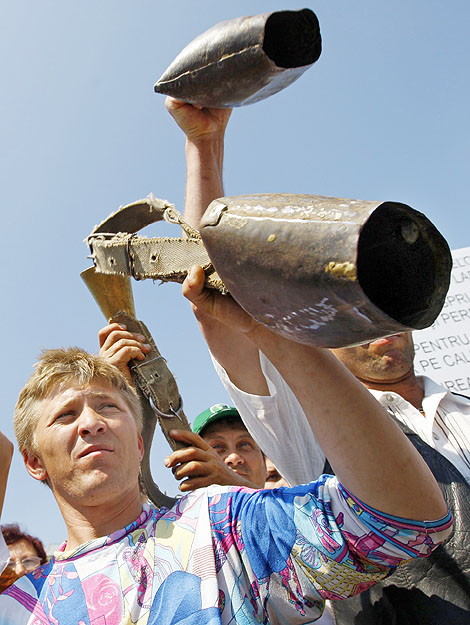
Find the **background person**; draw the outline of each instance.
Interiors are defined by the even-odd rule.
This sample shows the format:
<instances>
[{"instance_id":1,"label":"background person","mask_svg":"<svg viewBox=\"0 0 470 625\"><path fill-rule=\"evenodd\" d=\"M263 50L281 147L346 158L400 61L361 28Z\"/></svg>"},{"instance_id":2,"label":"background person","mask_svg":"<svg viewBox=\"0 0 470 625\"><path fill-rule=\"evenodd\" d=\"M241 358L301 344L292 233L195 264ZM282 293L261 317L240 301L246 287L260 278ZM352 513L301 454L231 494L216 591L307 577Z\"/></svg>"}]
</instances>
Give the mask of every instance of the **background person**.
<instances>
[{"instance_id":1,"label":"background person","mask_svg":"<svg viewBox=\"0 0 470 625\"><path fill-rule=\"evenodd\" d=\"M409 564L405 568L361 595L343 602L333 602L336 620L339 625L357 624L362 625L402 623L427 624L448 621L457 624L467 623L470 617L470 565L467 556L470 539L470 474L469 469L470 447L470 399L451 393L426 376L416 376L413 368L414 352L411 332L392 336L356 347L333 350L335 354L364 385L400 425L423 456L441 485L456 519L456 526L452 538L425 562ZM221 377L234 402L239 404L246 422L256 419L260 404L267 400L273 413L273 423L282 425L275 433L284 444L283 453L278 457L281 470L294 483L306 481L325 459L323 452L314 458L305 450L301 450L284 435L285 429L294 430L306 437L311 436L311 431L298 403L281 376L270 369L271 376L270 385L275 380L275 393L288 397L289 413L280 413L271 398L250 397L233 385L225 372L218 366ZM299 454L303 460L301 467L295 459ZM279 445L269 449L274 455ZM263 410L263 417L269 416L269 410Z\"/></svg>"},{"instance_id":2,"label":"background person","mask_svg":"<svg viewBox=\"0 0 470 625\"><path fill-rule=\"evenodd\" d=\"M2 512L8 477L14 448L12 442L8 439L4 433L0 431L0 516ZM2 534L0 532L0 573L4 570L7 565L10 556L9 551ZM0 593L3 589L3 585L0 577Z\"/></svg>"},{"instance_id":3,"label":"background person","mask_svg":"<svg viewBox=\"0 0 470 625\"><path fill-rule=\"evenodd\" d=\"M47 557L44 547L41 540L26 533L20 530L19 524L5 524L0 527L1 532L9 551L9 559L4 570L0 576L0 592L2 592L15 581L20 577L32 571L42 564L46 563Z\"/></svg>"},{"instance_id":4,"label":"background person","mask_svg":"<svg viewBox=\"0 0 470 625\"><path fill-rule=\"evenodd\" d=\"M220 461L229 468L232 475L225 474L229 481L235 485L245 485L255 488L263 488L266 477L266 468L263 453L246 428L237 410L233 407L223 404L216 404L198 415L193 424L193 431L203 439L217 455ZM188 450L179 450L170 455L168 466L172 466L176 462L187 462ZM195 467L193 472L197 473L199 469ZM233 474L238 477L235 480Z\"/></svg>"}]
</instances>

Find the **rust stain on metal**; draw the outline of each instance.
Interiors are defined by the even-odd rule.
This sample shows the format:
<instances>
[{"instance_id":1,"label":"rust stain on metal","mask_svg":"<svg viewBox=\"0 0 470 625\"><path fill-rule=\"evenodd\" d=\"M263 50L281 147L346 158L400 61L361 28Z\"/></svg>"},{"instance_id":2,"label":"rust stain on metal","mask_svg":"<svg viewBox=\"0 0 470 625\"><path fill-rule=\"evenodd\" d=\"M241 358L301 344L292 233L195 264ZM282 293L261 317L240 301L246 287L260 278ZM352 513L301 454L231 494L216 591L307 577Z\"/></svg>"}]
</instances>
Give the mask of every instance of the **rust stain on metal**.
<instances>
[{"instance_id":1,"label":"rust stain on metal","mask_svg":"<svg viewBox=\"0 0 470 625\"><path fill-rule=\"evenodd\" d=\"M330 273L336 277L340 278L342 277L350 280L354 280L357 278L355 265L353 263L349 262L338 263L334 261L330 261L325 268L325 272Z\"/></svg>"}]
</instances>

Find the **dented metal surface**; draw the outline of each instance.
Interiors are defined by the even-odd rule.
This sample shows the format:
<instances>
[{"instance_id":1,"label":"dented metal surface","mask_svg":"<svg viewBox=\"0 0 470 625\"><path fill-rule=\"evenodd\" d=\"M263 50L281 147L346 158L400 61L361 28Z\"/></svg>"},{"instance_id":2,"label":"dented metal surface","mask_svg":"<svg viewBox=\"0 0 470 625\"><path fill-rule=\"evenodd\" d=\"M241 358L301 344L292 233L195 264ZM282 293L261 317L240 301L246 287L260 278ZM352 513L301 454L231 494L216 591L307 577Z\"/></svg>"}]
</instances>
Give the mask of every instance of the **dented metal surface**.
<instances>
[{"instance_id":1,"label":"dented metal surface","mask_svg":"<svg viewBox=\"0 0 470 625\"><path fill-rule=\"evenodd\" d=\"M261 194L218 199L209 206L200 224L201 236L216 270L235 300L257 320L277 332L297 341L327 347L338 347L356 344L394 333L429 326L441 311L450 280L451 256L446 241L426 217L405 204L390 202L374 202L317 196L285 194Z\"/></svg>"},{"instance_id":2,"label":"dented metal surface","mask_svg":"<svg viewBox=\"0 0 470 625\"><path fill-rule=\"evenodd\" d=\"M156 92L170 95L190 103L206 107L231 107L254 103L270 96L288 86L303 74L321 55L321 36L317 17L309 8L296 11L278 11L259 15L236 18L219 23L197 37L180 52L154 86Z\"/></svg>"}]
</instances>

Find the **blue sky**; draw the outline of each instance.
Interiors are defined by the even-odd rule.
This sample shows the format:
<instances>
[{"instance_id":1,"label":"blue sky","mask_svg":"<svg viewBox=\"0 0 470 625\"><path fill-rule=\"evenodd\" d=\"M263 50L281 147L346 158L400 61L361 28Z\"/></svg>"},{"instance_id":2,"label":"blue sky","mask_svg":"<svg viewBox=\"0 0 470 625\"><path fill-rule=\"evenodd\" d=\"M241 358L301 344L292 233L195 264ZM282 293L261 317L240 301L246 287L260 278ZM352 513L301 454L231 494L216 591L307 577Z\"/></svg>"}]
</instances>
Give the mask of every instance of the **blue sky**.
<instances>
[{"instance_id":1,"label":"blue sky","mask_svg":"<svg viewBox=\"0 0 470 625\"><path fill-rule=\"evenodd\" d=\"M232 17L301 6L290 0L228 3L159 0L54 2L47 0L15 0L0 7L0 58L2 82L0 183L3 230L2 264L4 268L2 318L5 331L2 364L3 430L12 437L12 414L16 399L42 347L77 345L93 351L97 349L97 331L105 322L78 275L89 266L84 238L111 210L151 193L174 202L182 211L184 195L184 138L164 109L164 97L153 93L153 84L184 45L214 23ZM227 134L225 175L227 195L262 192L296 192L375 200L400 200L425 213L437 225L453 249L469 245L468 179L469 175L469 91L468 78L470 11L468 0L396 0L392 4L371 0L319 0L308 5L320 18L324 49L320 61L293 85L269 100L234 111ZM178 285L156 285L149 283L133 283L138 316L148 325L178 382L190 420L208 405L228 400L213 371L204 345ZM48 544L62 541L65 529L49 492L27 476L16 451L2 520L19 521ZM173 493L177 488L161 461L168 451L164 440L158 438L152 466L159 483ZM179 235L176 227L152 226L147 235Z\"/></svg>"}]
</instances>

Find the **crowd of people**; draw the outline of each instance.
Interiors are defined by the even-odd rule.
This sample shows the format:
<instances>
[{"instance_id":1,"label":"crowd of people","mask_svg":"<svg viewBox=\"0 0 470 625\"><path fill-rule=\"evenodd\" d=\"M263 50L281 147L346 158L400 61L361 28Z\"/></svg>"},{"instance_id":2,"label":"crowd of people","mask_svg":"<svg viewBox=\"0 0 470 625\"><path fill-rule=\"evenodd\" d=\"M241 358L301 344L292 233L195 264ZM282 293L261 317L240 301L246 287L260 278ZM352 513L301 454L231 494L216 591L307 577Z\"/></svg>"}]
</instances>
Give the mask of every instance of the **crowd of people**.
<instances>
[{"instance_id":1,"label":"crowd of people","mask_svg":"<svg viewBox=\"0 0 470 625\"><path fill-rule=\"evenodd\" d=\"M429 379L414 375L412 334L398 334L355 347L328 350L291 341L258 324L232 298L205 288L203 268L193 266L183 285L183 295L190 301L218 374L235 405L215 404L195 418L192 432L172 431L172 436L186 445L166 458L165 465L180 483L181 495L172 509L158 509L141 499L139 467L143 452L141 408L127 363L133 358L144 359L149 350L144 338L115 323L99 331L100 355L93 355L76 348L46 350L19 396L14 417L15 435L29 475L50 487L66 524L67 540L47 562L41 542L14 526L4 527L0 558L6 581L0 599L0 623L203 624L261 623L416 624L468 623L470 614L470 570L467 551L470 462L470 399L447 392ZM222 175L225 131L231 112L226 109L202 109L168 97L166 107L186 136L187 181L185 219L195 229L211 200L224 195ZM3 500L13 446L3 435L0 439L0 496Z\"/></svg>"}]
</instances>

